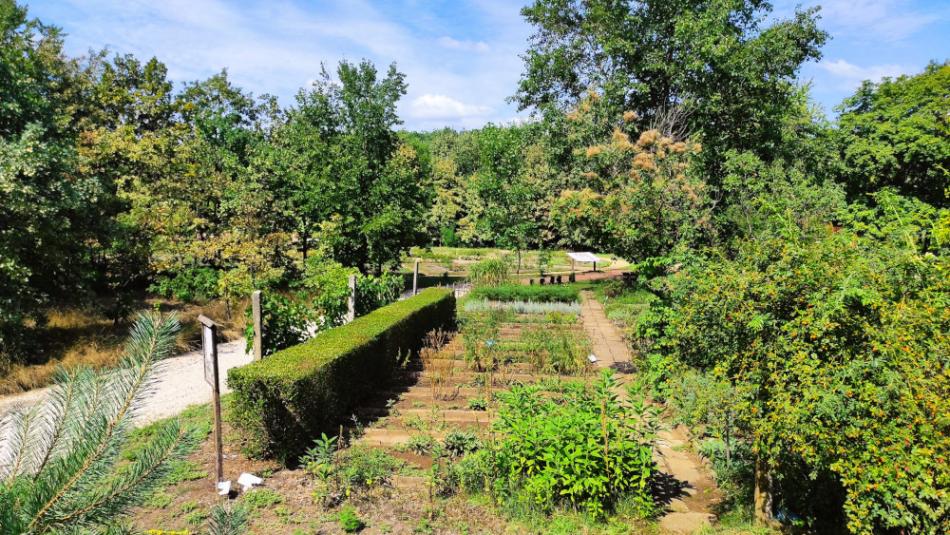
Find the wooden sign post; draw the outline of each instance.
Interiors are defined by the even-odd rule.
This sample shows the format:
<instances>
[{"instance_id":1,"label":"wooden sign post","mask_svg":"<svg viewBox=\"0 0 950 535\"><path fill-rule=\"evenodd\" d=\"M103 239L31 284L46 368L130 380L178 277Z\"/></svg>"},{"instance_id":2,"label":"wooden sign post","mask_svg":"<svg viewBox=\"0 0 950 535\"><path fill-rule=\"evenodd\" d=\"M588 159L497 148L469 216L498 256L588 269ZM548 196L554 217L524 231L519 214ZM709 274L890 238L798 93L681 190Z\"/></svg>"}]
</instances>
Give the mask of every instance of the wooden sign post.
<instances>
[{"instance_id":1,"label":"wooden sign post","mask_svg":"<svg viewBox=\"0 0 950 535\"><path fill-rule=\"evenodd\" d=\"M212 386L214 422L214 439L216 451L216 485L223 480L223 452L221 422L221 414L217 341L217 323L203 315L199 315L198 320L201 324L202 334L202 346L205 380Z\"/></svg>"}]
</instances>

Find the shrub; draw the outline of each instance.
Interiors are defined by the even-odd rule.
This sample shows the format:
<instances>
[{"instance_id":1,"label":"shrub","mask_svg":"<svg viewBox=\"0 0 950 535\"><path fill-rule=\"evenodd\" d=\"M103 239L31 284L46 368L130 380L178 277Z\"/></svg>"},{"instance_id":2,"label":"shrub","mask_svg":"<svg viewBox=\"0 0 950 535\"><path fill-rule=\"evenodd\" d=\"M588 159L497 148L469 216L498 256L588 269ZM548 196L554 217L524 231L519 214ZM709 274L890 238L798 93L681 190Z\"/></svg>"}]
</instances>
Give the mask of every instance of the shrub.
<instances>
[{"instance_id":1,"label":"shrub","mask_svg":"<svg viewBox=\"0 0 950 535\"><path fill-rule=\"evenodd\" d=\"M554 302L571 303L579 301L579 286L541 286L510 284L507 285L479 287L473 289L470 294L471 298L507 302L515 301L538 302Z\"/></svg>"},{"instance_id":2,"label":"shrub","mask_svg":"<svg viewBox=\"0 0 950 535\"><path fill-rule=\"evenodd\" d=\"M340 511L338 515L338 521L341 528L347 533L353 533L361 531L365 527L365 523L358 515L353 507L349 506L344 506Z\"/></svg>"},{"instance_id":3,"label":"shrub","mask_svg":"<svg viewBox=\"0 0 950 535\"><path fill-rule=\"evenodd\" d=\"M487 286L489 287L502 285L510 280L510 268L507 262L501 259L486 259L475 263L469 267L469 280L476 286Z\"/></svg>"},{"instance_id":4,"label":"shrub","mask_svg":"<svg viewBox=\"0 0 950 535\"><path fill-rule=\"evenodd\" d=\"M652 456L658 410L646 404L636 392L631 392L631 402L621 401L615 392L617 383L611 371L606 371L592 388L577 382L568 386L563 394L553 396L536 386L520 386L500 395L499 417L494 426L502 437L494 446L491 477L496 492L504 499L548 513L559 507L584 510L593 517L601 517L621 499L634 501L643 515L653 511L653 503L649 487L654 468ZM479 486L469 472L467 486Z\"/></svg>"},{"instance_id":5,"label":"shrub","mask_svg":"<svg viewBox=\"0 0 950 535\"><path fill-rule=\"evenodd\" d=\"M301 302L290 299L278 293L269 292L262 295L261 306L263 332L262 347L264 356L270 355L278 351L300 343L310 338L308 329L314 318L313 311ZM247 325L245 331L246 351L250 352L253 346L254 328L252 317L252 309L249 304L245 312L247 319Z\"/></svg>"},{"instance_id":6,"label":"shrub","mask_svg":"<svg viewBox=\"0 0 950 535\"><path fill-rule=\"evenodd\" d=\"M228 384L234 391L234 409L231 414L235 428L239 430L245 450L252 455L274 456L284 462L294 461L320 433L333 430L334 425L344 420L361 400L389 380L400 359L419 350L428 331L454 327L455 301L450 290L430 288L411 298L381 308L346 325L323 332L305 343L278 352L266 359L229 371Z\"/></svg>"},{"instance_id":7,"label":"shrub","mask_svg":"<svg viewBox=\"0 0 950 535\"><path fill-rule=\"evenodd\" d=\"M481 447L481 442L473 432L460 430L454 430L446 435L443 444L445 451L451 455L458 457L477 450Z\"/></svg>"}]
</instances>

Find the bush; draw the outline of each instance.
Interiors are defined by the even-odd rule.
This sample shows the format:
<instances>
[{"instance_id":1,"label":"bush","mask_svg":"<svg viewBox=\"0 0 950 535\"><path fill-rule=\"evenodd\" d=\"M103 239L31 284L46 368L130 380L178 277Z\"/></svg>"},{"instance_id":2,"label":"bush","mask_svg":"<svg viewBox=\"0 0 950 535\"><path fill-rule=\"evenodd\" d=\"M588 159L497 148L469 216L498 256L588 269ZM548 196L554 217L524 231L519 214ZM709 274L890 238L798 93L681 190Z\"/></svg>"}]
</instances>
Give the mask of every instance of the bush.
<instances>
[{"instance_id":1,"label":"bush","mask_svg":"<svg viewBox=\"0 0 950 535\"><path fill-rule=\"evenodd\" d=\"M571 303L579 301L579 294L580 288L576 286L542 286L507 284L498 286L486 286L474 288L469 295L474 299L482 299L496 301L559 302Z\"/></svg>"},{"instance_id":2,"label":"bush","mask_svg":"<svg viewBox=\"0 0 950 535\"><path fill-rule=\"evenodd\" d=\"M357 285L356 316L361 316L390 303L397 301L404 287L404 280L402 276L396 273L388 273L377 276L358 276Z\"/></svg>"},{"instance_id":3,"label":"bush","mask_svg":"<svg viewBox=\"0 0 950 535\"><path fill-rule=\"evenodd\" d=\"M652 455L658 410L646 404L636 392L631 392L632 402L622 402L614 391L618 384L610 371L606 371L592 388L580 383L566 384L563 394L552 395L537 386L520 386L500 395L499 417L494 426L503 438L492 446L490 454L475 452L475 461L463 463L459 476L461 486L470 489L491 485L505 502L550 513L557 508L580 509L595 517L601 517L621 500L634 502L642 515L650 514L654 508L650 490L650 483L654 470Z\"/></svg>"},{"instance_id":4,"label":"bush","mask_svg":"<svg viewBox=\"0 0 950 535\"><path fill-rule=\"evenodd\" d=\"M309 337L308 327L314 320L314 314L312 310L298 301L292 300L278 293L265 293L261 298L263 333L262 347L264 356L270 355L278 351L303 342ZM254 332L254 326L252 316L252 308L249 304L245 312L247 323L245 330L246 350L251 351L253 346Z\"/></svg>"},{"instance_id":5,"label":"bush","mask_svg":"<svg viewBox=\"0 0 950 535\"><path fill-rule=\"evenodd\" d=\"M361 531L365 527L365 523L358 515L353 507L349 506L344 506L340 511L338 515L338 521L341 528L347 533L353 533Z\"/></svg>"},{"instance_id":6,"label":"bush","mask_svg":"<svg viewBox=\"0 0 950 535\"><path fill-rule=\"evenodd\" d=\"M330 431L350 414L355 405L389 380L399 360L408 353L416 353L421 346L426 333L434 329L454 329L455 301L451 290L430 288L411 298L381 308L346 325L323 332L307 342L278 352L266 359L228 371L228 384L235 392L232 419L241 436L245 450L254 456L273 456L284 462L294 461L321 432Z\"/></svg>"},{"instance_id":7,"label":"bush","mask_svg":"<svg viewBox=\"0 0 950 535\"><path fill-rule=\"evenodd\" d=\"M150 286L149 290L163 296L177 299L185 302L189 302L212 299L218 295L218 284L219 274L215 269L208 267L192 267L183 269L171 276L161 276Z\"/></svg>"},{"instance_id":8,"label":"bush","mask_svg":"<svg viewBox=\"0 0 950 535\"><path fill-rule=\"evenodd\" d=\"M510 268L507 262L501 259L487 259L474 263L469 268L469 280L476 286L499 286L509 281L510 277Z\"/></svg>"}]
</instances>

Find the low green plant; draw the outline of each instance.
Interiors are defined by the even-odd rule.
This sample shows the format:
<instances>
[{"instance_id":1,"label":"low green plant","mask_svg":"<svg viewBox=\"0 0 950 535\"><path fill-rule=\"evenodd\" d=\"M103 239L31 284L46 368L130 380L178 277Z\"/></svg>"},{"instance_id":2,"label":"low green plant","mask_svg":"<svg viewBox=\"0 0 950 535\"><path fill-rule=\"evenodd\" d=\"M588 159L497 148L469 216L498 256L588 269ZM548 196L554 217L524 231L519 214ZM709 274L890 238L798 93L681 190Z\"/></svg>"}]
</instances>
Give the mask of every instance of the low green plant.
<instances>
[{"instance_id":1,"label":"low green plant","mask_svg":"<svg viewBox=\"0 0 950 535\"><path fill-rule=\"evenodd\" d=\"M284 497L279 493L271 489L263 488L256 488L248 491L243 494L241 498L241 504L252 511L269 508L284 502Z\"/></svg>"},{"instance_id":2,"label":"low green plant","mask_svg":"<svg viewBox=\"0 0 950 535\"><path fill-rule=\"evenodd\" d=\"M205 511L201 510L195 510L185 515L185 519L186 523L192 526L199 526L205 523L205 520L209 518L209 513Z\"/></svg>"},{"instance_id":3,"label":"low green plant","mask_svg":"<svg viewBox=\"0 0 950 535\"><path fill-rule=\"evenodd\" d=\"M316 477L323 479L327 477L332 469L334 458L338 448L338 436L329 437L323 432L320 438L314 440L314 445L300 458L300 463L308 473Z\"/></svg>"},{"instance_id":4,"label":"low green plant","mask_svg":"<svg viewBox=\"0 0 950 535\"><path fill-rule=\"evenodd\" d=\"M631 392L630 401L621 400L616 393L618 382L610 370L606 371L592 386L572 382L560 393L543 392L538 386L516 386L510 392L500 394L499 416L494 426L499 438L491 447L473 454L475 461L465 463L465 486L469 488L488 488L511 507L533 510L548 514L559 508L579 509L594 517L602 517L622 499L635 504L642 515L652 514L655 509L649 487L654 468L652 456L657 424L657 409L647 404L638 392Z\"/></svg>"},{"instance_id":5,"label":"low green plant","mask_svg":"<svg viewBox=\"0 0 950 535\"><path fill-rule=\"evenodd\" d=\"M435 439L430 434L415 434L409 437L404 446L406 450L419 455L425 455L431 453L434 449L436 445Z\"/></svg>"},{"instance_id":6,"label":"low green plant","mask_svg":"<svg viewBox=\"0 0 950 535\"><path fill-rule=\"evenodd\" d=\"M365 489L385 482L405 464L403 462L384 451L379 449L360 446L355 446L340 452L337 459L336 473L346 488L348 492L353 489Z\"/></svg>"},{"instance_id":7,"label":"low green plant","mask_svg":"<svg viewBox=\"0 0 950 535\"><path fill-rule=\"evenodd\" d=\"M473 397L468 400L467 404L468 410L479 411L487 411L488 407L488 402L485 398L479 397Z\"/></svg>"},{"instance_id":8,"label":"low green plant","mask_svg":"<svg viewBox=\"0 0 950 535\"><path fill-rule=\"evenodd\" d=\"M355 509L351 506L344 506L338 514L338 522L342 530L347 533L355 533L360 531L365 528L366 524L358 515Z\"/></svg>"},{"instance_id":9,"label":"low green plant","mask_svg":"<svg viewBox=\"0 0 950 535\"><path fill-rule=\"evenodd\" d=\"M535 315L546 315L557 314L562 315L557 319L568 318L573 324L580 312L580 304L572 302L541 302L519 301L490 301L481 299L471 298L465 302L463 309L465 313L489 313L493 312L513 319L516 314Z\"/></svg>"},{"instance_id":10,"label":"low green plant","mask_svg":"<svg viewBox=\"0 0 950 535\"><path fill-rule=\"evenodd\" d=\"M208 520L208 525L209 535L242 535L246 532L249 519L249 512L245 507L230 504L226 505L218 504L211 509Z\"/></svg>"},{"instance_id":11,"label":"low green plant","mask_svg":"<svg viewBox=\"0 0 950 535\"><path fill-rule=\"evenodd\" d=\"M572 327L561 324L532 326L524 330L521 335L520 341L530 364L538 371L546 373L567 374L575 374L583 370L586 365L586 357L589 353L590 345L588 339L582 334L575 331Z\"/></svg>"},{"instance_id":12,"label":"low green plant","mask_svg":"<svg viewBox=\"0 0 950 535\"><path fill-rule=\"evenodd\" d=\"M508 302L513 301L519 301L541 303L550 303L554 302L567 303L574 303L579 301L580 285L536 285L504 284L506 285L477 287L472 290L469 295L473 299Z\"/></svg>"},{"instance_id":13,"label":"low green plant","mask_svg":"<svg viewBox=\"0 0 950 535\"><path fill-rule=\"evenodd\" d=\"M443 441L444 450L451 455L457 457L473 452L481 447L481 441L473 432L460 430L453 430L447 434Z\"/></svg>"}]
</instances>

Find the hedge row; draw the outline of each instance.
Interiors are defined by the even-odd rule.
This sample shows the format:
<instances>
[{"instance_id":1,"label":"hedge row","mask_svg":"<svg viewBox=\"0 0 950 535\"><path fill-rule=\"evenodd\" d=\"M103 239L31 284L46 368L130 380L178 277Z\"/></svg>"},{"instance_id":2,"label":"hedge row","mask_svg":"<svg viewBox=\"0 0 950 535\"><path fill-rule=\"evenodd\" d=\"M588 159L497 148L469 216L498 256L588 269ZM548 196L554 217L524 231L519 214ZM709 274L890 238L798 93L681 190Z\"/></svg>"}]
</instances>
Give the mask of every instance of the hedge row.
<instances>
[{"instance_id":1,"label":"hedge row","mask_svg":"<svg viewBox=\"0 0 950 535\"><path fill-rule=\"evenodd\" d=\"M543 286L510 284L492 287L488 286L474 288L469 294L472 298L499 301L559 302L575 302L579 300L579 288L573 285Z\"/></svg>"},{"instance_id":2,"label":"hedge row","mask_svg":"<svg viewBox=\"0 0 950 535\"><path fill-rule=\"evenodd\" d=\"M263 360L228 371L228 384L234 392L230 421L241 437L244 451L255 456L276 458L285 463L293 463L321 432L330 432L350 415L357 404L391 379L400 356L419 351L425 334L434 329L452 329L455 321L455 300L451 290L432 288L424 290L414 297L382 307L343 326L324 331L309 341L277 352Z\"/></svg>"}]
</instances>

